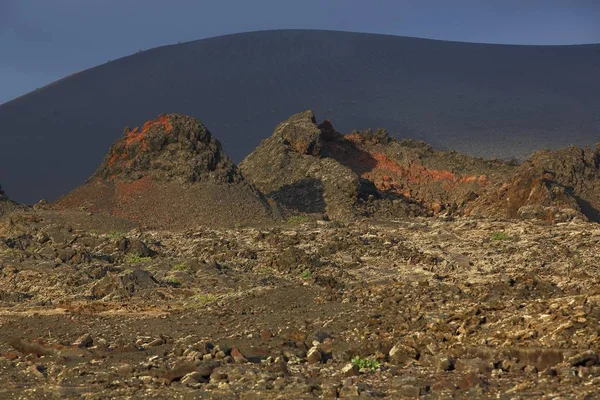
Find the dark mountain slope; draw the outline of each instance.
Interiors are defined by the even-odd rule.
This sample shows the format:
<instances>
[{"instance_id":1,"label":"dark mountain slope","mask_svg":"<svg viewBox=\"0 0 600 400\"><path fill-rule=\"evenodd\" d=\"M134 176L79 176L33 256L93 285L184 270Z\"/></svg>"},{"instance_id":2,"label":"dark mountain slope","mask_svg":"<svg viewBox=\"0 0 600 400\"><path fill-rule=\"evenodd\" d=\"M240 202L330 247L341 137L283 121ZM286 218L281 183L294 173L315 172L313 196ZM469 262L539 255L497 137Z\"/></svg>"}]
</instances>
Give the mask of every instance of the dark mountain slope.
<instances>
[{"instance_id":1,"label":"dark mountain slope","mask_svg":"<svg viewBox=\"0 0 600 400\"><path fill-rule=\"evenodd\" d=\"M42 89L0 106L0 180L18 202L33 202L43 197L51 200L82 183L93 171L125 125L136 126L160 113L178 112L196 116L209 126L236 163L251 152L263 138L268 137L278 122L301 110L311 108L321 117L335 120L337 129L343 132L371 127L385 127L393 136L425 140L439 148L448 148L484 157L527 157L533 150L596 143L600 134L600 45L572 46L511 46L458 43L379 35L321 31L267 31L226 36L154 49L115 61L71 76Z\"/></svg>"}]
</instances>

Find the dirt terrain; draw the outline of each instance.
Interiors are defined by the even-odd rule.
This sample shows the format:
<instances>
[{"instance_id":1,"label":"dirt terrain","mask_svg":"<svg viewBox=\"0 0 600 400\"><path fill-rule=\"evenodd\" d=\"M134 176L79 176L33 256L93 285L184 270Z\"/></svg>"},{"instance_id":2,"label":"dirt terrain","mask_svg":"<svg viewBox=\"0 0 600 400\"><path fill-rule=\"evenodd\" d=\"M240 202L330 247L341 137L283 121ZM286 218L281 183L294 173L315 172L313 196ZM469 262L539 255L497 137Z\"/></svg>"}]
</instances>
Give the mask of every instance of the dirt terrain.
<instances>
[{"instance_id":1,"label":"dirt terrain","mask_svg":"<svg viewBox=\"0 0 600 400\"><path fill-rule=\"evenodd\" d=\"M600 384L599 346L600 278L597 256L600 242L600 225L575 218L565 223L441 217L341 223L295 217L279 225L222 229L199 228L180 232L141 230L122 220L101 218L82 212L60 213L41 209L12 214L0 227L0 399L72 398L99 399L120 397L137 399L210 398L220 399L381 398L595 398Z\"/></svg>"}]
</instances>

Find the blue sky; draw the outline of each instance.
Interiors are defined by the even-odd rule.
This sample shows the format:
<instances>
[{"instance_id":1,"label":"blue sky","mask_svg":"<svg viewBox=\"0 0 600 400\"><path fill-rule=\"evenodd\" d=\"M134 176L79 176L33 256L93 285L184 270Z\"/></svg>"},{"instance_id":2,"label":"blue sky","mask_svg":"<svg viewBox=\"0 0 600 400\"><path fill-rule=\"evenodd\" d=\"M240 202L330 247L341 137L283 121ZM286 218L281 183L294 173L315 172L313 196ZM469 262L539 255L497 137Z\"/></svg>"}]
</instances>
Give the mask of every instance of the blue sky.
<instances>
[{"instance_id":1,"label":"blue sky","mask_svg":"<svg viewBox=\"0 0 600 400\"><path fill-rule=\"evenodd\" d=\"M600 0L376 0L305 0L299 1L277 0L56 0L0 0L0 104L75 72L152 47L231 33L257 30L303 28L369 32L471 42L524 44L575 44L600 42Z\"/></svg>"}]
</instances>

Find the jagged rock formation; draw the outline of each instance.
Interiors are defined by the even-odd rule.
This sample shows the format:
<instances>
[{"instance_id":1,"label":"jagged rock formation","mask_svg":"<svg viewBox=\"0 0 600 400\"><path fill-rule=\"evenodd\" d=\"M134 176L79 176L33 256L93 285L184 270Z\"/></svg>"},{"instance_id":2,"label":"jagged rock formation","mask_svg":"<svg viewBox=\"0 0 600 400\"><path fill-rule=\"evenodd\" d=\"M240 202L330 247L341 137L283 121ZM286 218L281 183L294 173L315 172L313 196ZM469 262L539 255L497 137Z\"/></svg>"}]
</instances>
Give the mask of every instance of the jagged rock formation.
<instances>
[{"instance_id":1,"label":"jagged rock formation","mask_svg":"<svg viewBox=\"0 0 600 400\"><path fill-rule=\"evenodd\" d=\"M577 217L600 221L600 146L594 150L571 147L562 150L538 152L521 164L476 158L453 152L437 151L424 142L392 139L384 129L357 131L344 135L337 132L328 120L317 126L313 111L306 111L295 115L277 126L274 133L240 164L245 177L291 212L324 213L335 219L350 219L358 217L388 218L401 216L445 214L500 218L540 219L548 221L565 221Z\"/></svg>"},{"instance_id":2,"label":"jagged rock formation","mask_svg":"<svg viewBox=\"0 0 600 400\"><path fill-rule=\"evenodd\" d=\"M1 184L0 187L0 217L18 209L22 208L19 204L11 200L5 193L2 189Z\"/></svg>"},{"instance_id":3,"label":"jagged rock formation","mask_svg":"<svg viewBox=\"0 0 600 400\"><path fill-rule=\"evenodd\" d=\"M305 111L290 118L277 126L274 133L240 164L245 177L289 210L301 212L324 212L333 219L345 219L359 216L374 217L388 217L412 215L431 215L445 210L455 212L462 210L469 201L483 193L488 187L501 181L513 171L514 166L500 161L487 161L450 152L441 152L424 143L411 140L398 141L389 137L385 130L356 132L346 135L338 134L328 120L317 126L313 111Z\"/></svg>"},{"instance_id":4,"label":"jagged rock formation","mask_svg":"<svg viewBox=\"0 0 600 400\"><path fill-rule=\"evenodd\" d=\"M501 181L510 174L515 166L499 161L488 161L459 154L455 152L446 152L436 151L427 143L411 140L397 140L390 138L385 130L379 129L374 132L370 130L343 135L330 135L334 138L325 142L323 156L333 158L348 166L360 176L364 192L375 198L388 197L401 198L418 205L426 215L450 212L455 213L461 212L468 202L484 193L487 189Z\"/></svg>"},{"instance_id":5,"label":"jagged rock formation","mask_svg":"<svg viewBox=\"0 0 600 400\"><path fill-rule=\"evenodd\" d=\"M239 170L223 151L220 144L198 120L184 115L171 114L159 116L156 120L147 122L141 129L125 129L124 135L115 142L94 175L83 185L55 202L53 207L60 209L84 209L88 211L106 213L136 221L145 226L160 228L187 228L197 226L228 226L245 223L256 223L273 220L275 212L259 192L245 182Z\"/></svg>"},{"instance_id":6,"label":"jagged rock formation","mask_svg":"<svg viewBox=\"0 0 600 400\"><path fill-rule=\"evenodd\" d=\"M313 111L305 111L291 117L277 126L272 136L264 140L257 149L243 161L239 170L224 153L220 144L200 122L190 117L176 114L163 115L138 129L126 129L123 137L114 144L98 169L88 182L55 203L54 208L84 209L96 213L105 213L135 221L150 227L186 228L198 225L219 226L260 223L273 220L279 206L290 214L303 213L323 215L333 219L346 220L364 217L389 218L443 214L501 218L543 219L549 221L563 221L578 217L600 221L600 150L582 149L571 147L556 151L541 151L520 165L494 160L488 161L452 152L437 151L424 142L392 139L384 129L339 134L328 120L318 126ZM255 187L274 201L269 203Z\"/></svg>"},{"instance_id":7,"label":"jagged rock formation","mask_svg":"<svg viewBox=\"0 0 600 400\"><path fill-rule=\"evenodd\" d=\"M260 146L243 161L240 165L245 177L266 194L271 197L288 210L310 213L327 213L331 218L342 219L352 218L356 215L354 208L360 192L359 177L349 168L332 159L320 157L323 140L321 130L316 124L312 110L295 115L278 125L273 135L261 142Z\"/></svg>"},{"instance_id":8,"label":"jagged rock formation","mask_svg":"<svg viewBox=\"0 0 600 400\"><path fill-rule=\"evenodd\" d=\"M489 193L471 205L468 213L472 215L489 216L497 216L509 218L533 218L551 221L562 221L571 219L576 216L600 222L600 145L596 145L595 151L589 148L582 149L573 146L555 151L546 150L535 153L531 158L520 165L517 173L497 190Z\"/></svg>"}]
</instances>

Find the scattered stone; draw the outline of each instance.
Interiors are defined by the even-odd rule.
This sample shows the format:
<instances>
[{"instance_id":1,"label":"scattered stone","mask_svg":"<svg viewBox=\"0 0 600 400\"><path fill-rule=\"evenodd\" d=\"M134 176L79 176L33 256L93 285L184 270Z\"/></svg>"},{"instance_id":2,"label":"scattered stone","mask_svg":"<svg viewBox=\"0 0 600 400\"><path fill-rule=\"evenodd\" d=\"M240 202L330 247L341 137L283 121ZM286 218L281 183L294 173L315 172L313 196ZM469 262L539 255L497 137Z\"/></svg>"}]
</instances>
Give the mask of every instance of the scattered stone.
<instances>
[{"instance_id":1,"label":"scattered stone","mask_svg":"<svg viewBox=\"0 0 600 400\"><path fill-rule=\"evenodd\" d=\"M454 360L450 357L442 355L426 355L420 358L420 362L426 365L431 366L438 371L443 372L448 371L452 371L454 368Z\"/></svg>"},{"instance_id":2,"label":"scattered stone","mask_svg":"<svg viewBox=\"0 0 600 400\"><path fill-rule=\"evenodd\" d=\"M419 357L419 353L416 349L401 343L394 345L389 352L389 359L391 363L398 365L402 365L406 363Z\"/></svg>"},{"instance_id":3,"label":"scattered stone","mask_svg":"<svg viewBox=\"0 0 600 400\"><path fill-rule=\"evenodd\" d=\"M534 366L529 365L525 367L523 371L528 374L534 374L538 372L537 368Z\"/></svg>"},{"instance_id":4,"label":"scattered stone","mask_svg":"<svg viewBox=\"0 0 600 400\"><path fill-rule=\"evenodd\" d=\"M357 376L359 375L360 369L358 366L351 363L347 363L342 369L342 373L344 377L348 377Z\"/></svg>"},{"instance_id":5,"label":"scattered stone","mask_svg":"<svg viewBox=\"0 0 600 400\"><path fill-rule=\"evenodd\" d=\"M198 368L194 363L179 362L170 370L165 372L162 377L164 379L169 383L177 379L179 379L190 373L197 372Z\"/></svg>"},{"instance_id":6,"label":"scattered stone","mask_svg":"<svg viewBox=\"0 0 600 400\"><path fill-rule=\"evenodd\" d=\"M29 369L29 370L33 376L39 379L46 379L47 377L47 373L46 368L42 365L32 365Z\"/></svg>"},{"instance_id":7,"label":"scattered stone","mask_svg":"<svg viewBox=\"0 0 600 400\"><path fill-rule=\"evenodd\" d=\"M81 348L87 348L92 346L94 342L93 339L90 334L85 334L81 336L73 343L73 347L74 346Z\"/></svg>"},{"instance_id":8,"label":"scattered stone","mask_svg":"<svg viewBox=\"0 0 600 400\"><path fill-rule=\"evenodd\" d=\"M277 357L274 361L273 363L269 364L268 369L269 372L274 373L280 375L289 375L289 372L287 364L283 358L281 357Z\"/></svg>"},{"instance_id":9,"label":"scattered stone","mask_svg":"<svg viewBox=\"0 0 600 400\"><path fill-rule=\"evenodd\" d=\"M461 358L455 361L455 367L456 371L466 373L489 374L493 370L493 365L489 362L480 358L473 358L469 359Z\"/></svg>"},{"instance_id":10,"label":"scattered stone","mask_svg":"<svg viewBox=\"0 0 600 400\"><path fill-rule=\"evenodd\" d=\"M322 355L320 351L317 347L312 347L308 352L306 357L309 364L313 364L318 363L322 360Z\"/></svg>"},{"instance_id":11,"label":"scattered stone","mask_svg":"<svg viewBox=\"0 0 600 400\"><path fill-rule=\"evenodd\" d=\"M598 356L595 352L590 350L576 355L571 357L566 360L570 365L575 366L583 366L587 367L592 366L598 363Z\"/></svg>"},{"instance_id":12,"label":"scattered stone","mask_svg":"<svg viewBox=\"0 0 600 400\"><path fill-rule=\"evenodd\" d=\"M248 361L246 357L241 353L237 347L233 347L231 350L230 355L235 361L237 363L247 363Z\"/></svg>"},{"instance_id":13,"label":"scattered stone","mask_svg":"<svg viewBox=\"0 0 600 400\"><path fill-rule=\"evenodd\" d=\"M264 340L268 340L272 338L273 336L273 335L271 331L267 329L263 329L265 330L261 330L260 335L261 339Z\"/></svg>"},{"instance_id":14,"label":"scattered stone","mask_svg":"<svg viewBox=\"0 0 600 400\"><path fill-rule=\"evenodd\" d=\"M181 379L182 383L187 386L194 386L199 383L205 383L209 381L199 372L192 372L187 374Z\"/></svg>"},{"instance_id":15,"label":"scattered stone","mask_svg":"<svg viewBox=\"0 0 600 400\"><path fill-rule=\"evenodd\" d=\"M358 386L351 384L353 385L345 385L341 388L339 390L339 398L352 398L357 397L361 394L360 393Z\"/></svg>"},{"instance_id":16,"label":"scattered stone","mask_svg":"<svg viewBox=\"0 0 600 400\"><path fill-rule=\"evenodd\" d=\"M405 397L418 398L421 394L421 390L419 387L411 385L405 385L401 387L400 387L398 391L398 395Z\"/></svg>"}]
</instances>

